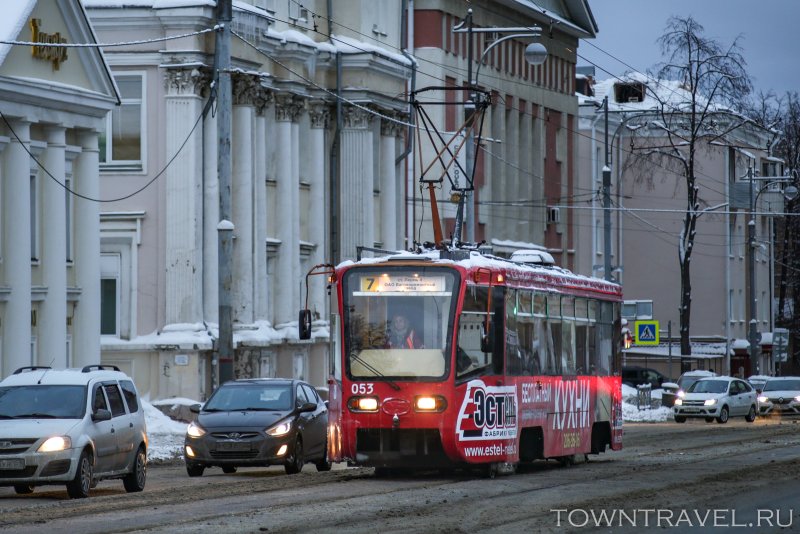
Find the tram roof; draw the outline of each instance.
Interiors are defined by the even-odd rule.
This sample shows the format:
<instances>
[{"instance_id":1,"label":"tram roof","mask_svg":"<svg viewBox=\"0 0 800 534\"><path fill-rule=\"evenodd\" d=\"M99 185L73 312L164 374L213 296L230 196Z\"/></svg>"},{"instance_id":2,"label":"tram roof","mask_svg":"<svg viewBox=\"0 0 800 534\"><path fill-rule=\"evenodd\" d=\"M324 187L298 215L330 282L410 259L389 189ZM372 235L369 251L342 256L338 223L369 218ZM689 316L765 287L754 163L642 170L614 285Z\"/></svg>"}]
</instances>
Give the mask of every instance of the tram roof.
<instances>
[{"instance_id":1,"label":"tram roof","mask_svg":"<svg viewBox=\"0 0 800 534\"><path fill-rule=\"evenodd\" d=\"M503 285L514 287L527 287L569 292L584 291L609 295L621 298L622 292L618 284L599 278L577 274L561 266L520 262L471 250L462 250L456 259L443 258L440 250L427 250L419 253L405 251L369 258L363 258L357 262L350 260L344 261L337 266L337 270L359 265L379 265L398 264L402 262L430 262L434 264L445 264L458 266L473 274L479 269L489 269L493 272L504 276Z\"/></svg>"}]
</instances>

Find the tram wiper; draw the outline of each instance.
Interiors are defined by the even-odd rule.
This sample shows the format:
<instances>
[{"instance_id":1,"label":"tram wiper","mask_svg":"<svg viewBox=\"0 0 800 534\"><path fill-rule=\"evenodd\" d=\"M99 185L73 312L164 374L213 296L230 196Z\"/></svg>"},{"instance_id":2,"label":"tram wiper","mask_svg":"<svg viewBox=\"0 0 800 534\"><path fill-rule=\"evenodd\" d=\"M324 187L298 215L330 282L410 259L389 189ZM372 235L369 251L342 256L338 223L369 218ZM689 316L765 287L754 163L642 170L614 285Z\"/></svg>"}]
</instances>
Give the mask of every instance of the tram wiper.
<instances>
[{"instance_id":1,"label":"tram wiper","mask_svg":"<svg viewBox=\"0 0 800 534\"><path fill-rule=\"evenodd\" d=\"M402 389L396 383L389 379L374 367L363 359L358 355L354 352L351 353L351 358L359 363L369 371L372 372L375 377L383 379L387 383L394 389L399 392Z\"/></svg>"}]
</instances>

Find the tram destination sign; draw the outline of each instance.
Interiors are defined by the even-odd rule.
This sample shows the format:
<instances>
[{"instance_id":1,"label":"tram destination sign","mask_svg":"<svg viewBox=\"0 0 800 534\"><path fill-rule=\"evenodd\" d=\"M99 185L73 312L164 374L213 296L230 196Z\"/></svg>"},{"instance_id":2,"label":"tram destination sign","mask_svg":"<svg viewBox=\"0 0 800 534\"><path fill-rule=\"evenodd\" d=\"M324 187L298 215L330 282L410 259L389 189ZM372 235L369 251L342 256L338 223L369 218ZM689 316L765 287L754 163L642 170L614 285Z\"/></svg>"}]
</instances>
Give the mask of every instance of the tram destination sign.
<instances>
[{"instance_id":1,"label":"tram destination sign","mask_svg":"<svg viewBox=\"0 0 800 534\"><path fill-rule=\"evenodd\" d=\"M419 293L444 295L450 293L446 291L445 275L395 275L383 274L375 276L371 275L367 276L361 276L359 282L359 293L364 294L391 294L396 293L409 294Z\"/></svg>"}]
</instances>

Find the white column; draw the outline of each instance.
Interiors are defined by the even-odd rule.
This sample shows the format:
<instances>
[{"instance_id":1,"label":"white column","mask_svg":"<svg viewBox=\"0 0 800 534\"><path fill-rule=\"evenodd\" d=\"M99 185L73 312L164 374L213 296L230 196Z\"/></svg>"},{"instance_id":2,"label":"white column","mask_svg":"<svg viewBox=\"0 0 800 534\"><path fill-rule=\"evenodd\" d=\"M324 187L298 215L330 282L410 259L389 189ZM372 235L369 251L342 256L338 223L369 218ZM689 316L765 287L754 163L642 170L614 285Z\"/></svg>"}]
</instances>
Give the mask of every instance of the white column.
<instances>
[{"instance_id":1,"label":"white column","mask_svg":"<svg viewBox=\"0 0 800 534\"><path fill-rule=\"evenodd\" d=\"M204 197L203 220L203 317L211 322L218 323L219 308L218 293L219 278L218 259L218 237L217 226L220 222L219 213L219 182L217 168L218 153L217 126L216 114L208 113L203 124L203 155L204 167L203 178L204 182L203 193Z\"/></svg>"},{"instance_id":2,"label":"white column","mask_svg":"<svg viewBox=\"0 0 800 534\"><path fill-rule=\"evenodd\" d=\"M66 219L65 189L49 177L44 176L41 182L43 223L42 245L40 253L43 282L47 289L46 299L38 305L40 313L38 351L40 356L38 364L62 368L67 366L66 349L67 278L66 269L67 254L65 229ZM53 126L46 129L47 147L42 159L43 164L53 178L62 184L66 181L65 144L65 127Z\"/></svg>"},{"instance_id":3,"label":"white column","mask_svg":"<svg viewBox=\"0 0 800 534\"><path fill-rule=\"evenodd\" d=\"M75 250L74 267L76 275L76 282L81 291L79 299L75 307L73 326L73 345L74 363L77 367L100 363L100 244L99 207L97 203L76 197L74 201L75 209ZM82 153L75 159L74 170L74 186L77 193L89 198L99 198L99 161L98 136L96 132L86 131L78 135Z\"/></svg>"},{"instance_id":4,"label":"white column","mask_svg":"<svg viewBox=\"0 0 800 534\"><path fill-rule=\"evenodd\" d=\"M307 218L309 214L300 212L300 157L306 157L305 146L307 139L303 139L304 146L301 151L300 126L298 121L301 114L305 109L305 100L296 97L293 110L291 130L292 140L292 185L291 191L292 231L292 249L291 254L292 272L297 274L291 284L292 290L289 302L289 312L291 317L296 317L297 311L304 305L301 301L301 289L305 284L305 271L301 267L302 263L300 258L301 218Z\"/></svg>"},{"instance_id":5,"label":"white column","mask_svg":"<svg viewBox=\"0 0 800 534\"><path fill-rule=\"evenodd\" d=\"M274 287L276 292L275 307L275 324L279 326L296 320L296 303L293 299L295 283L298 273L294 268L299 262L299 243L294 241L295 229L299 209L292 204L292 199L297 197L293 194L293 190L298 190L299 184L293 172L292 153L292 120L297 112L298 105L291 95L276 95L275 113L276 119L274 141L276 145L276 162L277 200L276 216L277 224L277 236L280 242L277 258L277 270Z\"/></svg>"},{"instance_id":6,"label":"white column","mask_svg":"<svg viewBox=\"0 0 800 534\"><path fill-rule=\"evenodd\" d=\"M253 291L254 247L253 236L254 224L253 215L254 129L255 109L253 103L257 87L255 78L247 75L236 75L234 79L234 103L232 117L232 206L233 222L235 226L233 258L232 318L234 323L250 324L254 321L253 306L254 295Z\"/></svg>"},{"instance_id":7,"label":"white column","mask_svg":"<svg viewBox=\"0 0 800 534\"><path fill-rule=\"evenodd\" d=\"M30 200L30 156L17 137L26 145L30 147L30 122L11 120L11 127L17 135L10 135L10 142L4 153L3 180L5 187L3 198L4 255L6 281L11 291L5 306L3 346L2 376L5 377L21 366L31 365L31 253Z\"/></svg>"},{"instance_id":8,"label":"white column","mask_svg":"<svg viewBox=\"0 0 800 534\"><path fill-rule=\"evenodd\" d=\"M254 178L254 290L255 297L254 314L256 320L268 320L268 301L267 256L266 246L267 234L267 192L266 187L267 165L267 122L266 113L271 102L272 93L263 88L259 88L256 98L256 106L254 154L255 163Z\"/></svg>"},{"instance_id":9,"label":"white column","mask_svg":"<svg viewBox=\"0 0 800 534\"><path fill-rule=\"evenodd\" d=\"M311 159L309 167L310 196L309 209L309 238L316 246L311 256L312 266L325 263L326 252L325 247L327 232L325 194L325 131L330 114L327 104L317 102L313 104L310 109L311 126L308 147L308 154ZM309 306L316 318L327 319L327 313L325 293L326 281L324 275L317 275L309 278ZM300 297L305 298L301 293Z\"/></svg>"},{"instance_id":10,"label":"white column","mask_svg":"<svg viewBox=\"0 0 800 534\"><path fill-rule=\"evenodd\" d=\"M178 153L177 157L166 170L166 208L165 212L166 240L166 324L183 323L194 323L202 320L202 209L203 195L201 178L202 168L202 147L203 137L199 127L195 129L185 146L181 147L202 111L203 103L198 93L202 83L202 76L196 69L170 69L166 74L167 89L166 104L166 152L169 158Z\"/></svg>"},{"instance_id":11,"label":"white column","mask_svg":"<svg viewBox=\"0 0 800 534\"><path fill-rule=\"evenodd\" d=\"M396 185L400 178L397 173L397 168L395 164L396 154L396 137L401 129L397 123L381 118L380 159L380 176L381 182L380 191L381 221L381 239L384 248L391 250L398 249L398 230L401 226L398 220L397 210Z\"/></svg>"},{"instance_id":12,"label":"white column","mask_svg":"<svg viewBox=\"0 0 800 534\"><path fill-rule=\"evenodd\" d=\"M360 245L372 247L374 243L374 237L372 225L373 215L373 200L374 180L373 159L374 151L372 133L368 126L372 118L371 114L361 109L347 106L344 113L344 127L341 135L340 222L340 252L342 260L356 258L356 247Z\"/></svg>"}]
</instances>

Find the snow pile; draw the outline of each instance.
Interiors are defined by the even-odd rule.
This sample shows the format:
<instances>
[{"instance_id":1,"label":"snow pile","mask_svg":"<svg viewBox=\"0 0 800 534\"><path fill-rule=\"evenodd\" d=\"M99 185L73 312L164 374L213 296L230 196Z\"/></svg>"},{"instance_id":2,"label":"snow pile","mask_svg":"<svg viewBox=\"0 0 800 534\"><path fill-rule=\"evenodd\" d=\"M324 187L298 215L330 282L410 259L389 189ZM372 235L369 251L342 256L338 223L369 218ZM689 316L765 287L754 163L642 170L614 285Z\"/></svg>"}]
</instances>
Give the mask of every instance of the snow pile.
<instances>
[{"instance_id":1,"label":"snow pile","mask_svg":"<svg viewBox=\"0 0 800 534\"><path fill-rule=\"evenodd\" d=\"M638 406L638 390L622 383L622 394L623 420L626 422L658 422L671 421L673 417L673 412L672 408L660 406L660 402L654 403L659 406L656 408L649 408L640 410ZM656 389L651 391L651 400L660 400L662 397L663 389Z\"/></svg>"},{"instance_id":2,"label":"snow pile","mask_svg":"<svg viewBox=\"0 0 800 534\"><path fill-rule=\"evenodd\" d=\"M149 442L148 451L148 461L164 461L182 458L182 450L187 424L175 421L165 415L151 403L142 400L142 404L145 413L147 433ZM178 399L170 399L166 402L178 401ZM192 405L198 401L191 401ZM158 403L163 401L155 401Z\"/></svg>"}]
</instances>

